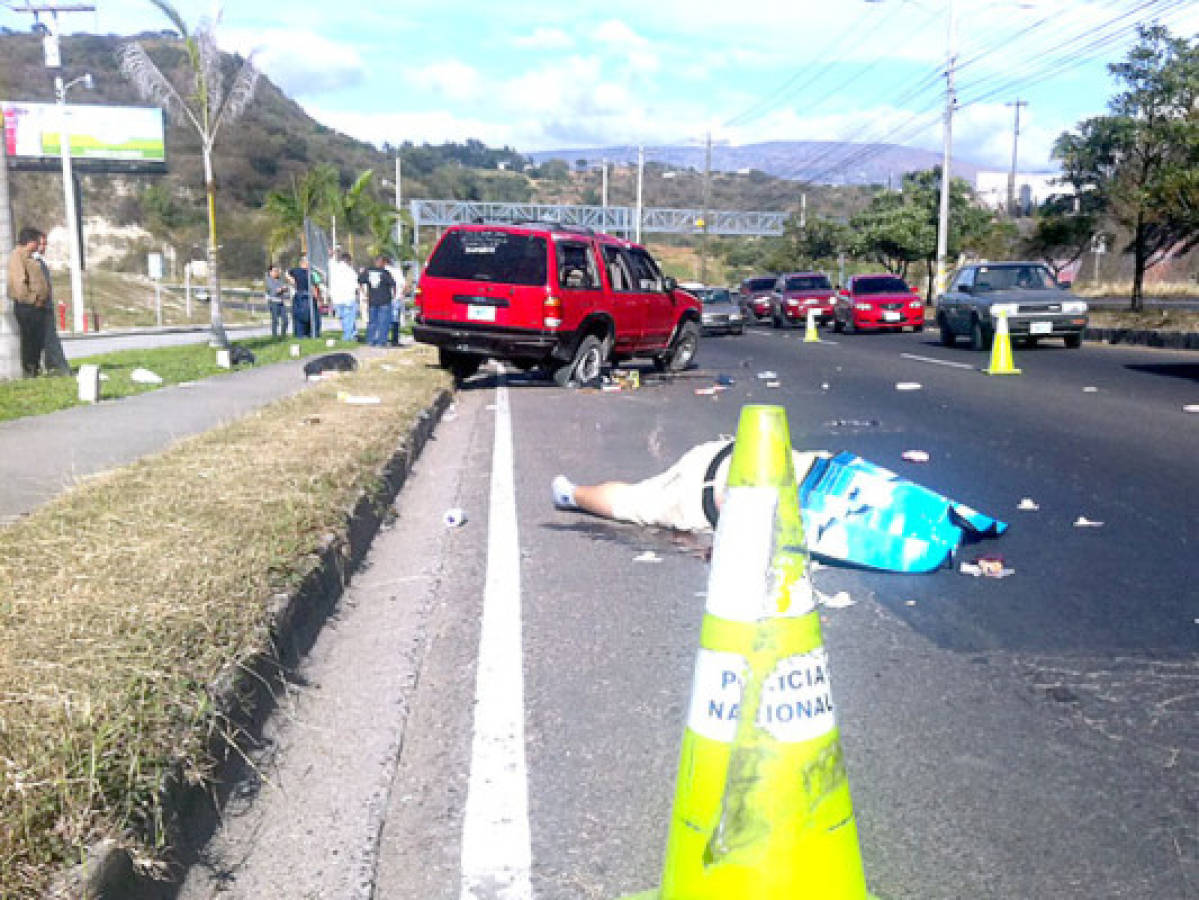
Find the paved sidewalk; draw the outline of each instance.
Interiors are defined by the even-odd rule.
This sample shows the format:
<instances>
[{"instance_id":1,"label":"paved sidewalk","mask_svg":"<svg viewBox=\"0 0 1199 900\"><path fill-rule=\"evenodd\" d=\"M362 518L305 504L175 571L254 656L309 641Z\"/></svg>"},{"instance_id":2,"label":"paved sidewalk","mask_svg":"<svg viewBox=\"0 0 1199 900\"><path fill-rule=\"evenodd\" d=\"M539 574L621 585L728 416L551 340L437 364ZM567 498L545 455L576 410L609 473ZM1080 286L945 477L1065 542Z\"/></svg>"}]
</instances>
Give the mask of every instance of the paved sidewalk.
<instances>
[{"instance_id":1,"label":"paved sidewalk","mask_svg":"<svg viewBox=\"0 0 1199 900\"><path fill-rule=\"evenodd\" d=\"M141 456L165 449L172 442L238 418L278 398L298 392L307 385L302 370L304 360L289 361L206 378L187 387L177 385L126 398L0 423L0 524L6 523L53 498L83 477L132 462Z\"/></svg>"}]
</instances>

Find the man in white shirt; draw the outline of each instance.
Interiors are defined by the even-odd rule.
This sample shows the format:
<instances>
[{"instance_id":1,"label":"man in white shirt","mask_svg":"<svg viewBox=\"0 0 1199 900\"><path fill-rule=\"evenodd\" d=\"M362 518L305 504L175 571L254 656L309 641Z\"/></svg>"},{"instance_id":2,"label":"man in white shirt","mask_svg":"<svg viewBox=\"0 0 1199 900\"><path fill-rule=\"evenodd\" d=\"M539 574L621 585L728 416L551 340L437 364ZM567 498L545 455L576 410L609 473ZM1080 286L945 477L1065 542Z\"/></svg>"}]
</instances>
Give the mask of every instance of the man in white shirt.
<instances>
[{"instance_id":1,"label":"man in white shirt","mask_svg":"<svg viewBox=\"0 0 1199 900\"><path fill-rule=\"evenodd\" d=\"M347 342L357 341L356 317L357 311L358 274L352 267L350 254L341 252L330 263L330 300L342 324L342 339Z\"/></svg>"},{"instance_id":2,"label":"man in white shirt","mask_svg":"<svg viewBox=\"0 0 1199 900\"><path fill-rule=\"evenodd\" d=\"M404 270L389 256L385 261L385 267L392 276L396 286L392 302L392 311L389 332L389 342L394 346L399 346L399 337L403 324L405 300L404 294L406 286Z\"/></svg>"}]
</instances>

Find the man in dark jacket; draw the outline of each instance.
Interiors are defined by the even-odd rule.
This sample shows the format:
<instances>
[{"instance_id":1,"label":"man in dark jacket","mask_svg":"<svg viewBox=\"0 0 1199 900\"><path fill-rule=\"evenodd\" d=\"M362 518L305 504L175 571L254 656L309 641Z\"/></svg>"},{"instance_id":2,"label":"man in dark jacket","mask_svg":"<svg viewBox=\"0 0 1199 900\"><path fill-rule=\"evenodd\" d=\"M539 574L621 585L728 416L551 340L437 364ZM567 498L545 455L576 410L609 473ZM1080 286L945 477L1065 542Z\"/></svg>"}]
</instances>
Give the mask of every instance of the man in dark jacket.
<instances>
[{"instance_id":1,"label":"man in dark jacket","mask_svg":"<svg viewBox=\"0 0 1199 900\"><path fill-rule=\"evenodd\" d=\"M8 289L20 335L22 370L27 377L35 377L39 372L44 343L46 320L46 308L49 304L50 286L42 265L34 256L42 237L42 231L27 227L20 231L16 248L10 254L8 266Z\"/></svg>"}]
</instances>

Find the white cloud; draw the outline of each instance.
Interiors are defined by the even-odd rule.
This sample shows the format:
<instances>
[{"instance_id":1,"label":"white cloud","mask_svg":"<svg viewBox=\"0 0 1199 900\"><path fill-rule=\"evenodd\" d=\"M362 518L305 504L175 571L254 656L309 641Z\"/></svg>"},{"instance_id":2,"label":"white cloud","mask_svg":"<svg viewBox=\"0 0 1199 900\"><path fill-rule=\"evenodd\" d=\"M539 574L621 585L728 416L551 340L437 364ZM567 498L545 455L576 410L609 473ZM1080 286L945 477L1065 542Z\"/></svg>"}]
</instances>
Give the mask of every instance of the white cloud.
<instances>
[{"instance_id":1,"label":"white cloud","mask_svg":"<svg viewBox=\"0 0 1199 900\"><path fill-rule=\"evenodd\" d=\"M471 66L456 60L448 60L424 67L416 71L412 79L417 86L437 93L452 101L470 101L478 98L482 82L479 72Z\"/></svg>"},{"instance_id":2,"label":"white cloud","mask_svg":"<svg viewBox=\"0 0 1199 900\"><path fill-rule=\"evenodd\" d=\"M331 92L358 85L365 80L365 64L354 47L332 41L318 33L301 29L273 29L254 31L221 27L218 34L221 48L247 56L254 51L258 67L288 94L301 98Z\"/></svg>"},{"instance_id":3,"label":"white cloud","mask_svg":"<svg viewBox=\"0 0 1199 900\"><path fill-rule=\"evenodd\" d=\"M548 51L570 49L574 44L573 39L561 29L555 28L538 27L531 34L515 38L512 43L518 48Z\"/></svg>"}]
</instances>

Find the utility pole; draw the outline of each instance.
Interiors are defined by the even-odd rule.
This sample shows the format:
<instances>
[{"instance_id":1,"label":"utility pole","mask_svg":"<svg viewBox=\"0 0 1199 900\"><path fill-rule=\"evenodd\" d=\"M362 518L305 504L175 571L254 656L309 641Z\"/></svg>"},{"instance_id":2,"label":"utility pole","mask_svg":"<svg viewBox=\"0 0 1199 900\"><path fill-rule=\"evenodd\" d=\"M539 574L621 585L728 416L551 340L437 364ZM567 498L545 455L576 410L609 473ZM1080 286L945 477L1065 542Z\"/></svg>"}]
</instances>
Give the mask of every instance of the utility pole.
<instances>
[{"instance_id":1,"label":"utility pole","mask_svg":"<svg viewBox=\"0 0 1199 900\"><path fill-rule=\"evenodd\" d=\"M643 196L644 158L644 145L638 145L636 199L634 241L641 244L642 236Z\"/></svg>"},{"instance_id":2,"label":"utility pole","mask_svg":"<svg viewBox=\"0 0 1199 900\"><path fill-rule=\"evenodd\" d=\"M0 381L22 378L23 372L21 365L19 331L7 292L7 266L4 277L0 279ZM0 255L7 264L8 255L14 248L14 241L8 171L6 124L0 109Z\"/></svg>"},{"instance_id":3,"label":"utility pole","mask_svg":"<svg viewBox=\"0 0 1199 900\"><path fill-rule=\"evenodd\" d=\"M938 233L937 237L935 295L943 294L946 289L950 190L952 154L952 120L956 102L955 85L954 81L956 61L956 14L954 0L947 0L949 17L947 47L946 81L947 85L943 132L943 152Z\"/></svg>"},{"instance_id":4,"label":"utility pole","mask_svg":"<svg viewBox=\"0 0 1199 900\"><path fill-rule=\"evenodd\" d=\"M403 225L401 216L402 206L402 173L401 150L397 145L395 163L395 207L396 211L395 230L395 242L397 249L402 248L403 242Z\"/></svg>"},{"instance_id":5,"label":"utility pole","mask_svg":"<svg viewBox=\"0 0 1199 900\"><path fill-rule=\"evenodd\" d=\"M800 202L799 226L801 230L806 229L806 191L805 193L801 193Z\"/></svg>"},{"instance_id":6,"label":"utility pole","mask_svg":"<svg viewBox=\"0 0 1199 900\"><path fill-rule=\"evenodd\" d=\"M701 225L700 270L699 280L703 283L707 284L706 268L708 245L708 237L711 196L711 163L712 151L711 132L709 131L706 136L705 170L703 185L703 205Z\"/></svg>"},{"instance_id":7,"label":"utility pole","mask_svg":"<svg viewBox=\"0 0 1199 900\"><path fill-rule=\"evenodd\" d=\"M1016 184L1018 141L1020 133L1020 108L1028 105L1028 101L1017 99L1013 102L1009 102L1004 105L1015 107L1012 153L1012 158L1008 181L1007 206L1009 216L1015 217L1017 213L1016 202Z\"/></svg>"}]
</instances>

